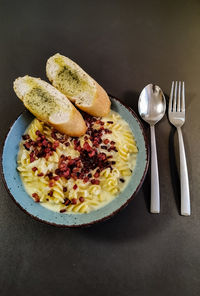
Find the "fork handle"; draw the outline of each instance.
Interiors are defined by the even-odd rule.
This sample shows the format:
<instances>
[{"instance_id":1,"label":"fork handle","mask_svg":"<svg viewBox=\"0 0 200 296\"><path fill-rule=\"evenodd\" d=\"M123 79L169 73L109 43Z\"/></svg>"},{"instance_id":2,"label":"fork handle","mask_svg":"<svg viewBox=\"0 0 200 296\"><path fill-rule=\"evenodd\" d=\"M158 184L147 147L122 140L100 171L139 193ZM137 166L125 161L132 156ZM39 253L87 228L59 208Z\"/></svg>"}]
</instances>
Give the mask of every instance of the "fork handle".
<instances>
[{"instance_id":1,"label":"fork handle","mask_svg":"<svg viewBox=\"0 0 200 296\"><path fill-rule=\"evenodd\" d=\"M188 216L190 216L191 212L190 203L189 181L188 176L188 172L186 158L184 144L183 139L182 132L180 127L177 128L178 134L179 145L180 163L180 174L181 192L181 215Z\"/></svg>"},{"instance_id":2,"label":"fork handle","mask_svg":"<svg viewBox=\"0 0 200 296\"><path fill-rule=\"evenodd\" d=\"M155 128L154 126L150 126L151 136L151 199L150 212L153 213L160 213L160 198L159 181L158 170L157 153L155 135Z\"/></svg>"}]
</instances>

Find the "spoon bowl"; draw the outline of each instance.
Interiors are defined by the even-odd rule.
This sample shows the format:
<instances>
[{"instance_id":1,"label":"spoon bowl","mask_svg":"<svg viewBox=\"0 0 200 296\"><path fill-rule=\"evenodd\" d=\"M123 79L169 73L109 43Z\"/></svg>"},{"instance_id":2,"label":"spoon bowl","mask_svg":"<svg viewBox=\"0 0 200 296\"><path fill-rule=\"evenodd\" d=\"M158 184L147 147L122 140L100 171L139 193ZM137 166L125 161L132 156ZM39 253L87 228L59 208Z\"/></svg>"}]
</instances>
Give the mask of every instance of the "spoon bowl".
<instances>
[{"instance_id":1,"label":"spoon bowl","mask_svg":"<svg viewBox=\"0 0 200 296\"><path fill-rule=\"evenodd\" d=\"M152 125L156 124L157 122L161 120L165 113L166 109L166 104L164 95L160 87L156 85L150 84L149 83L142 91L139 98L138 107L139 113L143 120Z\"/></svg>"}]
</instances>

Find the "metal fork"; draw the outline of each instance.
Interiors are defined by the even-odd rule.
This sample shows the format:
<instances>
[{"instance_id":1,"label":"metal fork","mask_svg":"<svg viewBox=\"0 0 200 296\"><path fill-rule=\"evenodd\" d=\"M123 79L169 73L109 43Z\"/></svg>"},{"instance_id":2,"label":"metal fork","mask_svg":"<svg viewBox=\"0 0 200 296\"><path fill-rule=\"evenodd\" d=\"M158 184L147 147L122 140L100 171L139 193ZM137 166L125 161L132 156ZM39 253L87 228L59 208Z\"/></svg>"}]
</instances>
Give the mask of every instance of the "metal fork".
<instances>
[{"instance_id":1,"label":"metal fork","mask_svg":"<svg viewBox=\"0 0 200 296\"><path fill-rule=\"evenodd\" d=\"M170 122L177 128L179 144L180 164L180 172L181 194L181 215L188 216L191 214L190 203L190 196L189 187L188 172L186 158L184 145L182 133L181 128L183 125L185 121L185 86L184 82L179 82L179 84L176 80L174 87L174 80L172 83L169 105L168 114ZM178 92L178 97L177 95Z\"/></svg>"}]
</instances>

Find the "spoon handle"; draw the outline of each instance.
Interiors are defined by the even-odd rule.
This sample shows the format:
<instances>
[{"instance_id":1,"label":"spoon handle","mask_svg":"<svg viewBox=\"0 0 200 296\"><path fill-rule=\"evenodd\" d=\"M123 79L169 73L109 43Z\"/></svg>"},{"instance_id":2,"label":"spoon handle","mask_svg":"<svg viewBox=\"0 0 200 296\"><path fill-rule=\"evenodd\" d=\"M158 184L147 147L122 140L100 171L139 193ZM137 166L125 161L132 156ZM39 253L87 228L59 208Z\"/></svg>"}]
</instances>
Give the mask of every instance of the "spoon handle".
<instances>
[{"instance_id":1,"label":"spoon handle","mask_svg":"<svg viewBox=\"0 0 200 296\"><path fill-rule=\"evenodd\" d=\"M160 213L160 200L159 181L158 170L157 153L155 135L155 128L154 126L150 126L151 136L151 199L150 212L153 213Z\"/></svg>"}]
</instances>

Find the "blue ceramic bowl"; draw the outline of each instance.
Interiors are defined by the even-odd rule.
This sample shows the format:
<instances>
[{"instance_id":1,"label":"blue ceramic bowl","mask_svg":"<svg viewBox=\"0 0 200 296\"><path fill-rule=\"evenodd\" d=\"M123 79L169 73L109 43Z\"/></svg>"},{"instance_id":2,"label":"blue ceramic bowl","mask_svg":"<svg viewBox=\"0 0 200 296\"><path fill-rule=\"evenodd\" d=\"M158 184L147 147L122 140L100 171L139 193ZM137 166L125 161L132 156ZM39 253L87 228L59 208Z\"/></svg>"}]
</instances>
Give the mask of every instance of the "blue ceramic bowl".
<instances>
[{"instance_id":1,"label":"blue ceramic bowl","mask_svg":"<svg viewBox=\"0 0 200 296\"><path fill-rule=\"evenodd\" d=\"M16 168L17 155L22 134L24 134L27 127L33 119L33 115L26 110L19 116L10 129L8 133L4 144L2 156L2 172L5 184L11 196L18 206L33 218L43 222L58 226L71 227L86 226L107 219L112 216L125 206L136 194L142 185L148 168L149 160L149 150L144 130L139 120L134 112L115 98L111 97L112 109L120 114L128 123L135 136L139 152L137 158L136 166L130 181L124 191L119 194L112 202L102 208L87 214L63 214L51 211L45 208L38 203L35 203L31 197L26 192L21 181L20 176Z\"/></svg>"}]
</instances>

